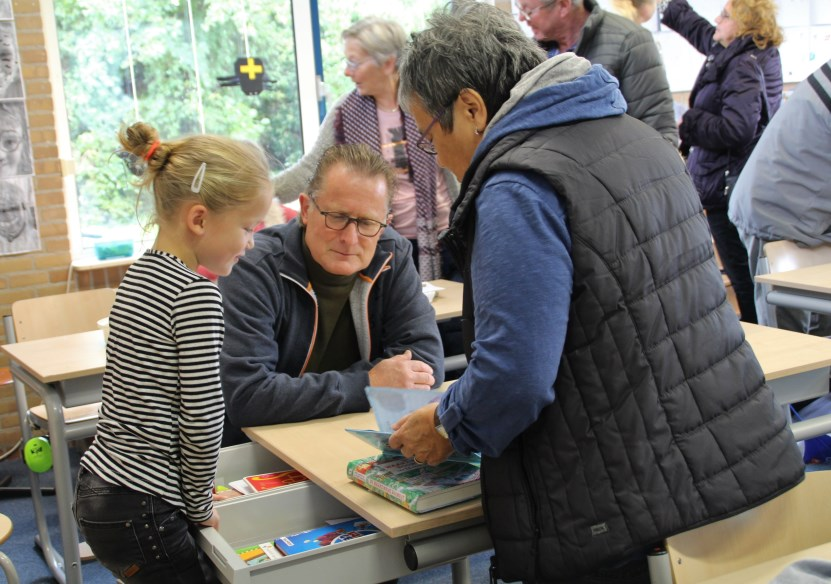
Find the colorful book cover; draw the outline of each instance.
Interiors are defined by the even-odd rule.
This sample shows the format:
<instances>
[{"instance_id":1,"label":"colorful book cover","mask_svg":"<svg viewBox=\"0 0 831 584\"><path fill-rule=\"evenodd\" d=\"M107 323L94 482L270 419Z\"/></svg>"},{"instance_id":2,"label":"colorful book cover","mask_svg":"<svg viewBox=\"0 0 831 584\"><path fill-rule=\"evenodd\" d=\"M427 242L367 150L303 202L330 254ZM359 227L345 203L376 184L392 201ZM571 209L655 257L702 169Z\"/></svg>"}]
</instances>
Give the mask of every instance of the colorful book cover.
<instances>
[{"instance_id":1,"label":"colorful book cover","mask_svg":"<svg viewBox=\"0 0 831 584\"><path fill-rule=\"evenodd\" d=\"M277 550L272 542L268 541L260 544L241 548L235 550L238 556L248 565L256 565L272 559L282 557L281 552Z\"/></svg>"},{"instance_id":2,"label":"colorful book cover","mask_svg":"<svg viewBox=\"0 0 831 584\"><path fill-rule=\"evenodd\" d=\"M446 461L436 466L430 466L419 464L408 458L378 455L351 461L347 466L347 474L352 481L416 513L423 513L477 497L481 495L480 474L478 466L460 462Z\"/></svg>"},{"instance_id":3,"label":"colorful book cover","mask_svg":"<svg viewBox=\"0 0 831 584\"><path fill-rule=\"evenodd\" d=\"M291 555L340 543L379 532L377 528L362 518L353 518L342 522L319 527L306 531L277 538L274 542L275 546L285 555Z\"/></svg>"},{"instance_id":4,"label":"colorful book cover","mask_svg":"<svg viewBox=\"0 0 831 584\"><path fill-rule=\"evenodd\" d=\"M308 480L306 476L295 469L254 475L244 477L245 482L253 489L258 492L285 486Z\"/></svg>"}]
</instances>

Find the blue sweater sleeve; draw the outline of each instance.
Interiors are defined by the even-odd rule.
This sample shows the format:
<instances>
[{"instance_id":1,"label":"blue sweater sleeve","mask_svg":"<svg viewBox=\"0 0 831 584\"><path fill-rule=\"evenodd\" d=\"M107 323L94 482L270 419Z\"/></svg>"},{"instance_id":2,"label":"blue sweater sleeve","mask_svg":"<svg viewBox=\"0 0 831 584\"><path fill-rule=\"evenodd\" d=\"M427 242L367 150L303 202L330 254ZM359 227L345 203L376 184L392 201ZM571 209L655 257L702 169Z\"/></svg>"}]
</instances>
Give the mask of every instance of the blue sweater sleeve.
<instances>
[{"instance_id":1,"label":"blue sweater sleeve","mask_svg":"<svg viewBox=\"0 0 831 584\"><path fill-rule=\"evenodd\" d=\"M439 407L439 416L456 450L465 453L478 451L487 456L498 456L510 442L537 419L541 410L554 401L554 385L564 344L572 289L573 268L570 254L571 242L562 202L546 182L537 177L514 172L502 172L489 177L476 201L476 229L471 269L475 307L475 339L470 363L461 378L449 388Z\"/></svg>"}]
</instances>

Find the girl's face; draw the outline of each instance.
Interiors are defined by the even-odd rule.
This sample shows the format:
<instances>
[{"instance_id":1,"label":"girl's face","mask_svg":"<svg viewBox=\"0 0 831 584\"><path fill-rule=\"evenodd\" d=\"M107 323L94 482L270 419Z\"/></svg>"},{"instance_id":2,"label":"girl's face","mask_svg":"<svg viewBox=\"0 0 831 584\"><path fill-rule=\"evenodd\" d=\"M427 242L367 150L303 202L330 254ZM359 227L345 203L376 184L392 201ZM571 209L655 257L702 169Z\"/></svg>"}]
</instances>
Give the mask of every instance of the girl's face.
<instances>
[{"instance_id":1,"label":"girl's face","mask_svg":"<svg viewBox=\"0 0 831 584\"><path fill-rule=\"evenodd\" d=\"M716 28L713 39L724 47L726 47L738 37L738 24L732 17L732 1L728 1L720 14L716 18Z\"/></svg>"},{"instance_id":2,"label":"girl's face","mask_svg":"<svg viewBox=\"0 0 831 584\"><path fill-rule=\"evenodd\" d=\"M254 247L253 234L256 226L261 223L272 203L272 193L267 188L248 203L217 212L209 211L204 220L204 231L194 250L198 263L219 276L228 276L236 263L244 256L245 251Z\"/></svg>"},{"instance_id":3,"label":"girl's face","mask_svg":"<svg viewBox=\"0 0 831 584\"><path fill-rule=\"evenodd\" d=\"M13 120L6 118L0 118L0 177L9 177L19 174L19 165L23 148L22 141L22 137L19 124L15 124Z\"/></svg>"}]
</instances>

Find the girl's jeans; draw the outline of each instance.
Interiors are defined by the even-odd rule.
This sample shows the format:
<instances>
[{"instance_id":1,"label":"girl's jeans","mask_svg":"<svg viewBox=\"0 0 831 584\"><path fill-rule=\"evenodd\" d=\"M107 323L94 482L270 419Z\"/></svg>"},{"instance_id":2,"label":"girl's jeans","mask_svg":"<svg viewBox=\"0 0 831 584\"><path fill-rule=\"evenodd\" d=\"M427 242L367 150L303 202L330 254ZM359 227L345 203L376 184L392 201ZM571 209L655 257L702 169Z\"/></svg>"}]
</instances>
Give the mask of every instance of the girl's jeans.
<instances>
[{"instance_id":1,"label":"girl's jeans","mask_svg":"<svg viewBox=\"0 0 831 584\"><path fill-rule=\"evenodd\" d=\"M79 474L74 507L75 517L81 532L99 562L125 584L142 583L176 583L189 584L217 582L213 568L196 542L192 532L195 528L179 509L159 498L108 483L82 467Z\"/></svg>"}]
</instances>

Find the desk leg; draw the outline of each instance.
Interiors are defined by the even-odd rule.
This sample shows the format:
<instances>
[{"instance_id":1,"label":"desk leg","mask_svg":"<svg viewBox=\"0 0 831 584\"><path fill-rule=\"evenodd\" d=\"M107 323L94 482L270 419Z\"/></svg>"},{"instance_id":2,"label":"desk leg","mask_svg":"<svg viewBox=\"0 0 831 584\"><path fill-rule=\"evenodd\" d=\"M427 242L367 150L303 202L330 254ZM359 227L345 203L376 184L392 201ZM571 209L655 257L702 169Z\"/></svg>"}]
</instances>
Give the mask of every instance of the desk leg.
<instances>
[{"instance_id":1,"label":"desk leg","mask_svg":"<svg viewBox=\"0 0 831 584\"><path fill-rule=\"evenodd\" d=\"M55 480L55 491L62 544L70 565L65 566L64 558L57 551L51 541L46 523L38 473L29 471L32 499L38 527L37 543L41 548L46 562L55 579L61 584L78 584L82 582L78 543L78 534L71 508L73 496L72 481L67 444L65 439L63 410L59 394L54 388L40 382L15 362L11 362L11 368L15 381L15 389L22 434L25 441L32 437L26 417L28 406L25 394L25 384L35 390L44 401L47 412Z\"/></svg>"},{"instance_id":2,"label":"desk leg","mask_svg":"<svg viewBox=\"0 0 831 584\"><path fill-rule=\"evenodd\" d=\"M466 557L461 560L451 563L452 584L471 584L471 578L469 558Z\"/></svg>"},{"instance_id":3,"label":"desk leg","mask_svg":"<svg viewBox=\"0 0 831 584\"><path fill-rule=\"evenodd\" d=\"M51 540L46 522L42 492L38 473L28 470L28 474L32 501L36 519L37 531L35 542L41 549L44 555L44 559L51 573L63 584L65 580L63 569L63 558L56 552ZM14 386L20 424L21 433L24 444L33 437L27 416L28 409L29 409L24 382L29 384L33 379L13 361L10 366L14 377Z\"/></svg>"},{"instance_id":4,"label":"desk leg","mask_svg":"<svg viewBox=\"0 0 831 584\"><path fill-rule=\"evenodd\" d=\"M72 511L73 495L74 491L69 458L68 447L65 435L65 424L62 405L60 398L55 391L47 391L44 396L48 415L48 422L53 458L53 463L56 487L56 493L61 539L63 546L65 561L64 565L65 579L65 584L81 584L82 578L78 532Z\"/></svg>"}]
</instances>

